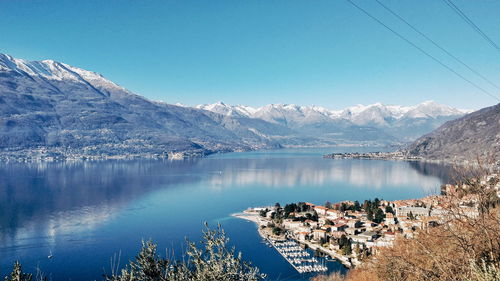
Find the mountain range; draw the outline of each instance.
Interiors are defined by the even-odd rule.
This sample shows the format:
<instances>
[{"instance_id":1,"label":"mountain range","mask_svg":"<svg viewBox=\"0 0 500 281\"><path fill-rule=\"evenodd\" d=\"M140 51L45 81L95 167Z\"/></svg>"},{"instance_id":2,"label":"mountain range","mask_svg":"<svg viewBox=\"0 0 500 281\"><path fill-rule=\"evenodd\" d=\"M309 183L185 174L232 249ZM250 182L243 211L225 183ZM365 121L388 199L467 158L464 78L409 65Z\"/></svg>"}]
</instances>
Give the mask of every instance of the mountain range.
<instances>
[{"instance_id":1,"label":"mountain range","mask_svg":"<svg viewBox=\"0 0 500 281\"><path fill-rule=\"evenodd\" d=\"M445 122L462 116L470 111L457 109L430 101L426 101L414 106L403 106L385 105L378 103L366 106L358 105L340 110L330 110L320 106L304 106L280 104L272 104L257 108L240 105L235 106L227 105L222 102L200 105L195 107L227 116L236 117L246 117L260 119L275 124L279 124L304 135L313 135L323 138L326 142L330 140L361 141L369 141L389 144L392 143L412 141L421 136L434 130Z\"/></svg>"},{"instance_id":2,"label":"mountain range","mask_svg":"<svg viewBox=\"0 0 500 281\"><path fill-rule=\"evenodd\" d=\"M262 125L263 121L244 118L230 118L206 111L154 102L137 95L106 79L99 74L50 60L38 61L27 61L0 54L0 147L3 151L1 156L52 157L107 157L128 155L153 156L175 152L209 153L214 152L279 147L273 140L252 131L256 128L265 127L262 131L271 130L274 136L287 131L273 124Z\"/></svg>"},{"instance_id":3,"label":"mountain range","mask_svg":"<svg viewBox=\"0 0 500 281\"><path fill-rule=\"evenodd\" d=\"M149 100L133 93L105 78L100 74L51 60L27 61L0 53L0 158L6 159L99 158L138 156L145 157L156 157L184 153L200 155L209 153L274 148L285 146L368 145L400 144L429 132L446 121L462 116L464 111L428 102L415 106L387 106L380 104L352 107L334 112L318 106L270 105L259 108L240 106L229 106L221 103L191 107L173 105Z\"/></svg>"}]
</instances>

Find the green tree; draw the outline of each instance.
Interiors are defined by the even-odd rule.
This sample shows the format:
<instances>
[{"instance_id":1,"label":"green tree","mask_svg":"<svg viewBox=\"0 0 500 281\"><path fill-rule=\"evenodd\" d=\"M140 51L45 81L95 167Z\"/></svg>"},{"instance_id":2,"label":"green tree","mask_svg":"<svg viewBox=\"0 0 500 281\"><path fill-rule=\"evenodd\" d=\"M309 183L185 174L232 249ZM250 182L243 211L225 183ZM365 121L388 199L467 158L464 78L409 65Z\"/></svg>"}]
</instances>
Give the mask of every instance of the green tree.
<instances>
[{"instance_id":1,"label":"green tree","mask_svg":"<svg viewBox=\"0 0 500 281\"><path fill-rule=\"evenodd\" d=\"M340 211L343 212L349 209L348 208L348 207L346 203L344 202L342 202L340 207Z\"/></svg>"},{"instance_id":2,"label":"green tree","mask_svg":"<svg viewBox=\"0 0 500 281\"><path fill-rule=\"evenodd\" d=\"M372 204L370 200L365 200L363 204L363 209L367 212L372 208Z\"/></svg>"},{"instance_id":3,"label":"green tree","mask_svg":"<svg viewBox=\"0 0 500 281\"><path fill-rule=\"evenodd\" d=\"M261 217L266 217L268 210L269 209L263 209L265 210L261 210L260 209L259 214Z\"/></svg>"},{"instance_id":4,"label":"green tree","mask_svg":"<svg viewBox=\"0 0 500 281\"><path fill-rule=\"evenodd\" d=\"M347 245L342 248L342 251L343 255L350 255L352 252L352 248L351 243L348 243Z\"/></svg>"},{"instance_id":5,"label":"green tree","mask_svg":"<svg viewBox=\"0 0 500 281\"><path fill-rule=\"evenodd\" d=\"M311 217L311 221L312 220L317 222L319 218L317 213L318 212L314 211Z\"/></svg>"},{"instance_id":6,"label":"green tree","mask_svg":"<svg viewBox=\"0 0 500 281\"><path fill-rule=\"evenodd\" d=\"M271 215L271 219L273 220L277 219L277 212L272 212Z\"/></svg>"},{"instance_id":7,"label":"green tree","mask_svg":"<svg viewBox=\"0 0 500 281\"><path fill-rule=\"evenodd\" d=\"M387 207L386 205L385 211L386 213L390 213L395 214L395 213L393 209L389 204Z\"/></svg>"},{"instance_id":8,"label":"green tree","mask_svg":"<svg viewBox=\"0 0 500 281\"><path fill-rule=\"evenodd\" d=\"M353 210L356 211L360 211L361 209L360 203L357 201L354 202Z\"/></svg>"},{"instance_id":9,"label":"green tree","mask_svg":"<svg viewBox=\"0 0 500 281\"><path fill-rule=\"evenodd\" d=\"M373 214L373 213L372 209L368 209L367 212L367 219L371 221L374 219Z\"/></svg>"},{"instance_id":10,"label":"green tree","mask_svg":"<svg viewBox=\"0 0 500 281\"><path fill-rule=\"evenodd\" d=\"M272 230L273 234L276 235L280 235L282 233L282 229L279 227L274 227Z\"/></svg>"},{"instance_id":11,"label":"green tree","mask_svg":"<svg viewBox=\"0 0 500 281\"><path fill-rule=\"evenodd\" d=\"M384 212L379 208L375 211L375 216L374 221L378 223L382 222L384 220L385 216Z\"/></svg>"},{"instance_id":12,"label":"green tree","mask_svg":"<svg viewBox=\"0 0 500 281\"><path fill-rule=\"evenodd\" d=\"M328 242L327 241L325 238L321 238L320 241L320 245L323 245Z\"/></svg>"},{"instance_id":13,"label":"green tree","mask_svg":"<svg viewBox=\"0 0 500 281\"><path fill-rule=\"evenodd\" d=\"M290 204L286 204L283 210L284 212L284 217L287 218L288 218L289 214L296 211L297 209L297 205L294 203Z\"/></svg>"},{"instance_id":14,"label":"green tree","mask_svg":"<svg viewBox=\"0 0 500 281\"><path fill-rule=\"evenodd\" d=\"M342 234L340 238L338 243L339 243L340 248L342 248L348 244L349 244L349 239L345 236L347 235Z\"/></svg>"}]
</instances>

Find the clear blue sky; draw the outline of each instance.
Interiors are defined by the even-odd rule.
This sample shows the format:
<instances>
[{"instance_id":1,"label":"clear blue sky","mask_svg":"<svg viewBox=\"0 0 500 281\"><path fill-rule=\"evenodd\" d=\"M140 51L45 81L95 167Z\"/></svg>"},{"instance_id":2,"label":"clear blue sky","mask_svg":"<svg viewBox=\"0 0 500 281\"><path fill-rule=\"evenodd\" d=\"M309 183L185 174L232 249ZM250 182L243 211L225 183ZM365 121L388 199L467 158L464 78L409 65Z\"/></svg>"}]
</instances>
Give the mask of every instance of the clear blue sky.
<instances>
[{"instance_id":1,"label":"clear blue sky","mask_svg":"<svg viewBox=\"0 0 500 281\"><path fill-rule=\"evenodd\" d=\"M361 103L413 104L426 100L432 100L457 107L475 109L498 103L495 99L485 95L416 50L367 17L344 0L312 1L285 0L169 1L105 1L101 0L69 1L18 1L0 0L0 52L31 60L52 59L97 72L134 92L152 99L191 105L221 101L231 104L245 104L256 106L272 103L291 103L305 105L320 105L333 109ZM500 52L492 48L441 1L380 0L384 3L496 83L500 85ZM500 97L500 91L488 85L424 40L385 11L374 1L354 0L360 5L409 38L489 91ZM500 45L500 1L454 1L487 34Z\"/></svg>"}]
</instances>

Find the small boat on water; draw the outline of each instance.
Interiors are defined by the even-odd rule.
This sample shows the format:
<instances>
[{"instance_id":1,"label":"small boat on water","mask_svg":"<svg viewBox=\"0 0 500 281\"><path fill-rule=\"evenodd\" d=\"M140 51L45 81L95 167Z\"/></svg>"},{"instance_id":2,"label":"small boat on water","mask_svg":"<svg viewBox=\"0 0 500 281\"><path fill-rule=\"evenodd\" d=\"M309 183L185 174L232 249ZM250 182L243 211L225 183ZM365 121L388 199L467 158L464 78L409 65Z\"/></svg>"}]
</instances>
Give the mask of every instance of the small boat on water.
<instances>
[{"instance_id":1,"label":"small boat on water","mask_svg":"<svg viewBox=\"0 0 500 281\"><path fill-rule=\"evenodd\" d=\"M52 259L53 257L52 251L50 249L49 251L49 255L47 257L48 259Z\"/></svg>"}]
</instances>

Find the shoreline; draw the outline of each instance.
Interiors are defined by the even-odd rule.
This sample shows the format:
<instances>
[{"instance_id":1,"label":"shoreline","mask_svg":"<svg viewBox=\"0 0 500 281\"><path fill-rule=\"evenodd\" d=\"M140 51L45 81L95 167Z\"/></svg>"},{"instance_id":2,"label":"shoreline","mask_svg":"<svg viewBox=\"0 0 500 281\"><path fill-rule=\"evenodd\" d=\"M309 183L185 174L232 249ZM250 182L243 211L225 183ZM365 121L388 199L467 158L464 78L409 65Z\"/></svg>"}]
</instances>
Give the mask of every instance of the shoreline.
<instances>
[{"instance_id":1,"label":"shoreline","mask_svg":"<svg viewBox=\"0 0 500 281\"><path fill-rule=\"evenodd\" d=\"M317 245L311 242L293 238L291 239L301 245L303 245L310 249L314 251L318 251L324 254L337 261L347 268L351 268L355 266L349 259L349 258L339 254L333 251L326 249L320 245ZM257 231L261 238L266 240L271 239L281 240L285 238L282 237L270 235L264 232L261 228L262 222L268 222L261 219L260 218L259 214L252 214L245 212L235 213L230 215L230 216L241 219L253 222L257 225Z\"/></svg>"},{"instance_id":2,"label":"shoreline","mask_svg":"<svg viewBox=\"0 0 500 281\"><path fill-rule=\"evenodd\" d=\"M438 164L454 166L454 165L463 166L478 166L477 160L457 159L430 159L418 156L409 156L403 155L399 150L394 152L387 152L351 153L331 153L321 156L325 159L348 159L371 160L381 160L394 161L413 162L417 162ZM500 166L500 160L496 163L489 164L481 163L483 165L487 168L494 168Z\"/></svg>"}]
</instances>

